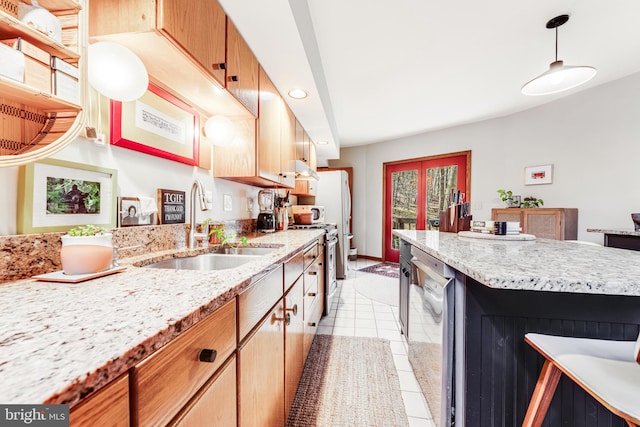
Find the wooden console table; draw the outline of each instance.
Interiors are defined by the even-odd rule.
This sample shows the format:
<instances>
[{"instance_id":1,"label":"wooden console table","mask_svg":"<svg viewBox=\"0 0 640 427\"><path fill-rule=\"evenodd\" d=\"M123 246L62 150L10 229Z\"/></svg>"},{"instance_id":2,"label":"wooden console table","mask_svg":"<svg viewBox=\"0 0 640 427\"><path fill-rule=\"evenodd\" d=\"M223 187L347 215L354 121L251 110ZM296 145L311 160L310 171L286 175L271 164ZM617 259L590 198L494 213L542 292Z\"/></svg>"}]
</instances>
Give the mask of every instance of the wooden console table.
<instances>
[{"instance_id":1,"label":"wooden console table","mask_svg":"<svg viewBox=\"0 0 640 427\"><path fill-rule=\"evenodd\" d=\"M497 221L519 221L522 229L522 233L534 235L539 238L546 238L560 240L577 240L578 209L574 208L492 208L492 220Z\"/></svg>"}]
</instances>

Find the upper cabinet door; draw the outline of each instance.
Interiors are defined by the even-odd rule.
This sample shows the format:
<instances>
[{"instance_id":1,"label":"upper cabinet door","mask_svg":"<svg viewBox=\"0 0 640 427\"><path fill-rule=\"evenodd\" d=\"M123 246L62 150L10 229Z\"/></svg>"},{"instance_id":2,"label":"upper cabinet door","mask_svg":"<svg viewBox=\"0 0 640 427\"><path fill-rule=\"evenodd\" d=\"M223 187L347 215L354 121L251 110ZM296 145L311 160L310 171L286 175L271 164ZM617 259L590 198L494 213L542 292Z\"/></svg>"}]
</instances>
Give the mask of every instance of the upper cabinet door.
<instances>
[{"instance_id":1,"label":"upper cabinet door","mask_svg":"<svg viewBox=\"0 0 640 427\"><path fill-rule=\"evenodd\" d=\"M230 92L256 117L258 116L258 83L259 65L257 59L230 19L227 19L227 50L226 55L227 73L226 88Z\"/></svg>"},{"instance_id":2,"label":"upper cabinet door","mask_svg":"<svg viewBox=\"0 0 640 427\"><path fill-rule=\"evenodd\" d=\"M280 132L282 105L282 100L279 93L264 70L260 66L260 75L259 79L260 85L258 132L258 154L259 176L275 182L279 182L281 170L280 168L281 156L281 130Z\"/></svg>"},{"instance_id":3,"label":"upper cabinet door","mask_svg":"<svg viewBox=\"0 0 640 427\"><path fill-rule=\"evenodd\" d=\"M226 15L216 0L191 0L187 1L175 0L160 0L158 28L166 33L192 55L194 59L216 79L221 85L225 86Z\"/></svg>"}]
</instances>

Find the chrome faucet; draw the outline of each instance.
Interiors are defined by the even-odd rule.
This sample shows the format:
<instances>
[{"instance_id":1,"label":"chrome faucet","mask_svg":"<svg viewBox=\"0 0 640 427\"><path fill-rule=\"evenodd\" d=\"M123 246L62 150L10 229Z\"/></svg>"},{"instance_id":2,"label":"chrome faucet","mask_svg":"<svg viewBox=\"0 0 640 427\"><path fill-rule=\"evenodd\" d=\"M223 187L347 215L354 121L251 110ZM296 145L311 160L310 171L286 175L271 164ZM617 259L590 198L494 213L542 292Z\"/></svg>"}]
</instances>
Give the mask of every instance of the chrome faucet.
<instances>
[{"instance_id":1,"label":"chrome faucet","mask_svg":"<svg viewBox=\"0 0 640 427\"><path fill-rule=\"evenodd\" d=\"M190 216L190 227L188 243L188 248L192 249L197 247L197 239L203 239L207 237L206 234L201 233L197 234L195 225L196 217L195 212L196 202L196 197L198 197L200 204L200 209L204 211L208 210L203 184L200 180L196 178L191 188L190 198L191 196Z\"/></svg>"}]
</instances>

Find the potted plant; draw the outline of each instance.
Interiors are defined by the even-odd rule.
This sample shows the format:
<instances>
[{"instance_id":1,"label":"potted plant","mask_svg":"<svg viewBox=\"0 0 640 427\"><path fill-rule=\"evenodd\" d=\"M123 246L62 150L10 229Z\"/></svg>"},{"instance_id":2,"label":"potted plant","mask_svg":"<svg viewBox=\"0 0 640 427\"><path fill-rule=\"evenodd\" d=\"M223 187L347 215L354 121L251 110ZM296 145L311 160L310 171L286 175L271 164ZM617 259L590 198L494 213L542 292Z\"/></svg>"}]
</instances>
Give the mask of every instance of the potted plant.
<instances>
[{"instance_id":1,"label":"potted plant","mask_svg":"<svg viewBox=\"0 0 640 427\"><path fill-rule=\"evenodd\" d=\"M237 252L237 249L244 246L247 246L247 240L245 236L238 237L236 233L232 233L226 234L224 226L218 226L210 229L209 234L210 236L215 235L217 240L219 241L222 246L223 250L228 253L233 253Z\"/></svg>"},{"instance_id":2,"label":"potted plant","mask_svg":"<svg viewBox=\"0 0 640 427\"><path fill-rule=\"evenodd\" d=\"M96 273L106 270L111 267L113 260L113 251L112 234L107 232L103 228L93 225L84 225L70 229L67 233L61 237L62 243L61 253L60 254L63 272L71 275Z\"/></svg>"},{"instance_id":3,"label":"potted plant","mask_svg":"<svg viewBox=\"0 0 640 427\"><path fill-rule=\"evenodd\" d=\"M544 204L543 200L532 196L527 196L529 197L525 197L521 205L522 207L527 208L536 208L541 206Z\"/></svg>"},{"instance_id":4,"label":"potted plant","mask_svg":"<svg viewBox=\"0 0 640 427\"><path fill-rule=\"evenodd\" d=\"M520 196L514 196L512 191L510 190L498 189L497 191L502 201L506 203L508 208L509 207L519 207L520 205Z\"/></svg>"}]
</instances>

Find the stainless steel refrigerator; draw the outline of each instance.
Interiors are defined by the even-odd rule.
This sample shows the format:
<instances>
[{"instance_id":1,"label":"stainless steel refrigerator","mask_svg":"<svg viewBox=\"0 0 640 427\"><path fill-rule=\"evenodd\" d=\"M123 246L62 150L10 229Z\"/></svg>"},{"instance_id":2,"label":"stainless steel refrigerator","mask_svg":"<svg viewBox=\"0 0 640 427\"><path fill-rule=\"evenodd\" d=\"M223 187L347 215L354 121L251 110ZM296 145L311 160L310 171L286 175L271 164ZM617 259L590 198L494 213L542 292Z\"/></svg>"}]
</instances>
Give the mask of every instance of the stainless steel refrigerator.
<instances>
[{"instance_id":1,"label":"stainless steel refrigerator","mask_svg":"<svg viewBox=\"0 0 640 427\"><path fill-rule=\"evenodd\" d=\"M336 277L339 279L346 279L348 258L352 235L350 231L351 207L351 199L348 181L348 175L346 171L325 171L318 172L319 178L317 185L317 191L315 201L315 205L325 206L325 222L330 223L335 223L338 231L338 243L336 249Z\"/></svg>"}]
</instances>

